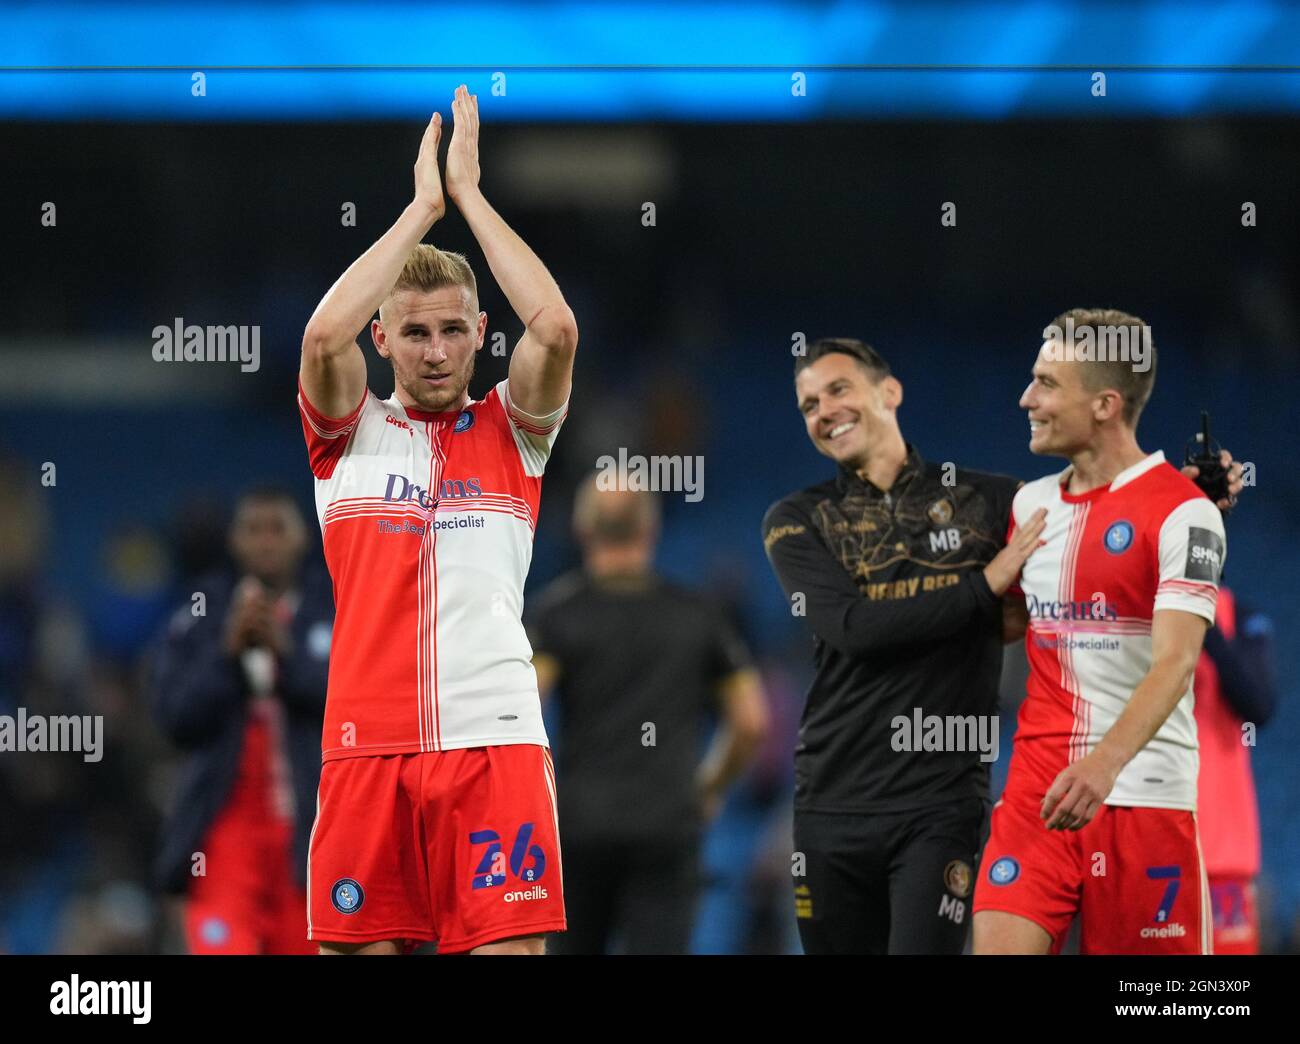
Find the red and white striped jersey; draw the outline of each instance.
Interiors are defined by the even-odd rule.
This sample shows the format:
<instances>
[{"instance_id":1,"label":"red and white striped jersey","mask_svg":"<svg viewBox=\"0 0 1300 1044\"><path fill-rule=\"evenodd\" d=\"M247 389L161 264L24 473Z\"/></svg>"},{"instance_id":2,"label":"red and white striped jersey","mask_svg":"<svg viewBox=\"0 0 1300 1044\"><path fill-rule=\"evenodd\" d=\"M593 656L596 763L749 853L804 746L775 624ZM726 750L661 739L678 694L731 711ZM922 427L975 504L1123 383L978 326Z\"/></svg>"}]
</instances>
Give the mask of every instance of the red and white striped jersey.
<instances>
[{"instance_id":1,"label":"red and white striped jersey","mask_svg":"<svg viewBox=\"0 0 1300 1044\"><path fill-rule=\"evenodd\" d=\"M1152 619L1155 610L1181 610L1214 621L1217 587L1227 549L1221 515L1213 503L1157 451L1121 473L1108 486L1073 495L1064 488L1070 470L1024 485L1013 500L1012 529L1046 507L1045 543L1029 557L1020 580L1030 617L1026 643L1030 671L1027 696L1021 708L1007 788L1043 795L1062 769L1091 751L1124 710L1134 689L1152 667ZM1198 760L1191 680L1185 694L1151 741L1122 770L1106 804L1196 810Z\"/></svg>"},{"instance_id":2,"label":"red and white striped jersey","mask_svg":"<svg viewBox=\"0 0 1300 1044\"><path fill-rule=\"evenodd\" d=\"M308 402L300 383L298 402L311 465L325 557L333 580L336 612L322 744L324 759L513 744L547 745L530 645L522 625L523 587L530 564L543 470L568 404L546 417L529 416L511 405L505 379L483 398L459 410L432 413L404 407L393 397L383 401L369 391L348 418L325 418Z\"/></svg>"}]
</instances>

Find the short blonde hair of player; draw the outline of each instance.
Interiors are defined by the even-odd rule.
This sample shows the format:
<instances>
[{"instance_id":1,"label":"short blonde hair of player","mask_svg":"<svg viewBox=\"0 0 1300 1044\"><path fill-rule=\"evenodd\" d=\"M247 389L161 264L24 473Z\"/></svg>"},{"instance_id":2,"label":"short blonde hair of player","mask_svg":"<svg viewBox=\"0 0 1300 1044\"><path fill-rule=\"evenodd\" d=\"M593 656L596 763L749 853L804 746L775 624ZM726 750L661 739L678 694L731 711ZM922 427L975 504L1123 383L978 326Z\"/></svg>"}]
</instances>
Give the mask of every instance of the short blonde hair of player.
<instances>
[{"instance_id":1,"label":"short blonde hair of player","mask_svg":"<svg viewBox=\"0 0 1300 1044\"><path fill-rule=\"evenodd\" d=\"M427 292L451 286L459 286L470 290L471 311L478 313L478 303L476 279L466 257L459 253L441 250L430 244L421 243L416 246L408 257L397 280L380 308L380 319L384 322L386 310L395 294L406 291Z\"/></svg>"},{"instance_id":2,"label":"short blonde hair of player","mask_svg":"<svg viewBox=\"0 0 1300 1044\"><path fill-rule=\"evenodd\" d=\"M1089 391L1097 392L1110 388L1119 391L1123 399L1122 419L1127 426L1135 429L1142 411L1152 395L1156 374L1156 351L1149 324L1137 316L1115 309L1093 308L1075 308L1061 314L1052 321L1052 326L1064 331L1068 319L1072 321L1076 342L1080 337L1082 328L1091 327L1095 338L1099 335L1098 327L1128 327L1134 338L1146 337L1152 353L1148 370L1139 372L1126 360L1097 360L1089 362L1081 371L1084 384Z\"/></svg>"}]
</instances>

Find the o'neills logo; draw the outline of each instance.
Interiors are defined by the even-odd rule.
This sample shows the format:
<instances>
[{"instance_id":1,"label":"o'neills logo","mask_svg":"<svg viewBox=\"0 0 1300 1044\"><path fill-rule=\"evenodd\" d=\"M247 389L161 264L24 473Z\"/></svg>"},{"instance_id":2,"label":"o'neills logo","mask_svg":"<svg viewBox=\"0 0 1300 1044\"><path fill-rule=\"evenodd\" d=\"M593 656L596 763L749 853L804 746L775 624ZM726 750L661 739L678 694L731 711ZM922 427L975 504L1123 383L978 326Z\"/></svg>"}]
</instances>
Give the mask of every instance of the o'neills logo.
<instances>
[{"instance_id":1,"label":"o'neills logo","mask_svg":"<svg viewBox=\"0 0 1300 1044\"><path fill-rule=\"evenodd\" d=\"M1051 601L1039 599L1030 594L1026 598L1026 606L1030 616L1039 619L1066 620L1103 620L1114 621L1118 620L1118 613L1114 606L1104 601Z\"/></svg>"},{"instance_id":2,"label":"o'neills logo","mask_svg":"<svg viewBox=\"0 0 1300 1044\"><path fill-rule=\"evenodd\" d=\"M1180 923L1172 923L1160 928L1147 927L1142 929L1140 933L1142 938L1180 938L1186 936L1186 928Z\"/></svg>"},{"instance_id":3,"label":"o'neills logo","mask_svg":"<svg viewBox=\"0 0 1300 1044\"><path fill-rule=\"evenodd\" d=\"M478 497L483 495L479 478L475 477L464 480L446 480L441 483L439 491L432 495L422 487L412 483L404 476L390 473L384 496L385 501L414 501L424 508L431 510L439 499L460 499Z\"/></svg>"},{"instance_id":4,"label":"o'neills logo","mask_svg":"<svg viewBox=\"0 0 1300 1044\"><path fill-rule=\"evenodd\" d=\"M503 898L505 902L518 902L539 900L548 898L547 890L543 887L538 885L526 891L520 891L508 892L504 894Z\"/></svg>"}]
</instances>

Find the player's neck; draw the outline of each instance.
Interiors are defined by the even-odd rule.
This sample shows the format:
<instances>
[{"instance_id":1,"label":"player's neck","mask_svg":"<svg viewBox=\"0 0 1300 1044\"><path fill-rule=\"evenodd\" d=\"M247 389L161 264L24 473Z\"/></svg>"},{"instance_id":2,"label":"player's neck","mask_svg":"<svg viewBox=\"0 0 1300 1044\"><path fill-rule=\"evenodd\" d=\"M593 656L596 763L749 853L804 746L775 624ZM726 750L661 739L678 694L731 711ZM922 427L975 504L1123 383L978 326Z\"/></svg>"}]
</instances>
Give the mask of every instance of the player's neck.
<instances>
[{"instance_id":1,"label":"player's neck","mask_svg":"<svg viewBox=\"0 0 1300 1044\"><path fill-rule=\"evenodd\" d=\"M1068 491L1072 494L1081 494L1110 484L1121 473L1144 459L1148 455L1138 445L1132 431L1126 431L1108 439L1101 439L1070 457L1072 467L1067 486Z\"/></svg>"},{"instance_id":2,"label":"player's neck","mask_svg":"<svg viewBox=\"0 0 1300 1044\"><path fill-rule=\"evenodd\" d=\"M430 409L413 400L399 384L395 389L394 396L399 404L405 409L428 413L444 413L463 410L468 404L470 400L467 388L455 403L450 403L436 410Z\"/></svg>"},{"instance_id":3,"label":"player's neck","mask_svg":"<svg viewBox=\"0 0 1300 1044\"><path fill-rule=\"evenodd\" d=\"M858 477L884 492L889 491L906 463L908 454L906 444L900 432L894 431L868 457L855 468Z\"/></svg>"}]
</instances>

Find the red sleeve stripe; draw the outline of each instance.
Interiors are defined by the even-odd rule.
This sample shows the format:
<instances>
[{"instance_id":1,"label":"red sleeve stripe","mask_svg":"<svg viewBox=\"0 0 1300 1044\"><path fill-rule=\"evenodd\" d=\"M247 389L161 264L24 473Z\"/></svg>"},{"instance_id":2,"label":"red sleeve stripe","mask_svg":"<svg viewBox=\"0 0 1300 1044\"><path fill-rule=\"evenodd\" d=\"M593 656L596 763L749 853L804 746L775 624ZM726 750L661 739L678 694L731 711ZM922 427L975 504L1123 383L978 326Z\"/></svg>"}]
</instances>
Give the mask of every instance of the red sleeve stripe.
<instances>
[{"instance_id":1,"label":"red sleeve stripe","mask_svg":"<svg viewBox=\"0 0 1300 1044\"><path fill-rule=\"evenodd\" d=\"M1162 580L1157 589L1157 593L1182 593L1217 599L1218 586L1212 583L1181 580Z\"/></svg>"},{"instance_id":2,"label":"red sleeve stripe","mask_svg":"<svg viewBox=\"0 0 1300 1044\"><path fill-rule=\"evenodd\" d=\"M558 427L567 416L567 409L552 423L544 427L523 418L512 408L508 410L511 419L516 426L528 433L543 436L548 435Z\"/></svg>"},{"instance_id":3,"label":"red sleeve stripe","mask_svg":"<svg viewBox=\"0 0 1300 1044\"><path fill-rule=\"evenodd\" d=\"M355 423L363 407L368 391L363 391L362 398L348 416L343 418L330 418L319 412L309 401L299 380L298 391L298 401L301 411L315 433L323 438L335 438L349 430Z\"/></svg>"},{"instance_id":4,"label":"red sleeve stripe","mask_svg":"<svg viewBox=\"0 0 1300 1044\"><path fill-rule=\"evenodd\" d=\"M505 401L504 405L508 416L518 428L531 434L543 436L548 435L558 427L567 416L568 409L566 403L561 414L552 422L546 425L538 425L538 419L518 410L513 403L509 394L509 387L507 383L505 390Z\"/></svg>"}]
</instances>

